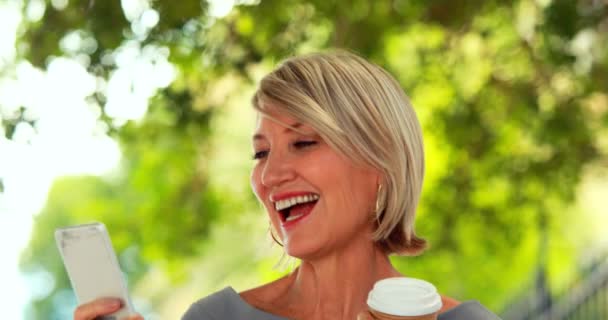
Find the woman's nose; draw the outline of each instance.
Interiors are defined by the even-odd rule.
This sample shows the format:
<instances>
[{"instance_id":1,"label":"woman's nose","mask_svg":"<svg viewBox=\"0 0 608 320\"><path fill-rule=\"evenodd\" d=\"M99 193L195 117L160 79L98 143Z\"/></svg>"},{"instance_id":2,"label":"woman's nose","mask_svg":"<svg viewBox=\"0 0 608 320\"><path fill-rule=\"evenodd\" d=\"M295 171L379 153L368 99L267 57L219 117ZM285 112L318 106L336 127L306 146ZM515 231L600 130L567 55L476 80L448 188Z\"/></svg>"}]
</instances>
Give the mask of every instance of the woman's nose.
<instances>
[{"instance_id":1,"label":"woman's nose","mask_svg":"<svg viewBox=\"0 0 608 320\"><path fill-rule=\"evenodd\" d=\"M266 187L276 187L281 185L289 181L294 179L295 173L292 161L287 156L276 153L274 154L271 152L266 160L262 173L261 180L262 184Z\"/></svg>"}]
</instances>

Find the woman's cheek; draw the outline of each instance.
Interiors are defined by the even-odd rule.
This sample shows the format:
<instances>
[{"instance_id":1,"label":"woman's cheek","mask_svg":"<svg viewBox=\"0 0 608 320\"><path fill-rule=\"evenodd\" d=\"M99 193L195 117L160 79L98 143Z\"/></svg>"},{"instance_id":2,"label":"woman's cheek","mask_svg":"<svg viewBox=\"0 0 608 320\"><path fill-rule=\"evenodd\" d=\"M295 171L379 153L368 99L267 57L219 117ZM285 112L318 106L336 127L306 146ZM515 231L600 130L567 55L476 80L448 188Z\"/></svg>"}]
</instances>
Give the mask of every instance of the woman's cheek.
<instances>
[{"instance_id":1,"label":"woman's cheek","mask_svg":"<svg viewBox=\"0 0 608 320\"><path fill-rule=\"evenodd\" d=\"M260 202L264 203L264 202L263 186L261 182L260 169L257 164L252 171L250 181L252 189L252 190Z\"/></svg>"}]
</instances>

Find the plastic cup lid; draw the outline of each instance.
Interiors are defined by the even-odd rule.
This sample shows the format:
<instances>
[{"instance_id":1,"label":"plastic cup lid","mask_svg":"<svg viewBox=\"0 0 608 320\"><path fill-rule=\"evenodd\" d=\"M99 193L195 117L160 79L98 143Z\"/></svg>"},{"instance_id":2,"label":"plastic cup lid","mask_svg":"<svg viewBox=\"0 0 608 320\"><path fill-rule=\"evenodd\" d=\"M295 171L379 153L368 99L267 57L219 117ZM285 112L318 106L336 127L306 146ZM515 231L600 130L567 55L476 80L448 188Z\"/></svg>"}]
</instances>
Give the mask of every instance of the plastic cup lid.
<instances>
[{"instance_id":1,"label":"plastic cup lid","mask_svg":"<svg viewBox=\"0 0 608 320\"><path fill-rule=\"evenodd\" d=\"M383 313L399 316L417 316L431 314L438 311L442 306L441 298L436 289L432 284L423 280L411 278L397 277L399 278L388 278L376 282L373 288L369 293L367 303L370 308Z\"/></svg>"}]
</instances>

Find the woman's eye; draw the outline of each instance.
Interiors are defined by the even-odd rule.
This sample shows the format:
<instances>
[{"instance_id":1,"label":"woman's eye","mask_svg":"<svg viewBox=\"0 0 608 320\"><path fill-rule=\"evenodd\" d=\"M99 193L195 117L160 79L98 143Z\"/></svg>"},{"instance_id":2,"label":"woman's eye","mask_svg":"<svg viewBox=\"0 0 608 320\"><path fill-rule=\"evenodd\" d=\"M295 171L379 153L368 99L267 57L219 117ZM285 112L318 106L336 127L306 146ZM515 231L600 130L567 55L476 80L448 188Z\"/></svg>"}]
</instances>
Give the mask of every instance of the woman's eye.
<instances>
[{"instance_id":1,"label":"woman's eye","mask_svg":"<svg viewBox=\"0 0 608 320\"><path fill-rule=\"evenodd\" d=\"M311 140L307 140L303 141L297 141L293 144L294 146L295 147L299 149L299 148L303 148L315 145L317 144L317 141Z\"/></svg>"},{"instance_id":2,"label":"woman's eye","mask_svg":"<svg viewBox=\"0 0 608 320\"><path fill-rule=\"evenodd\" d=\"M302 140L300 141L296 141L292 144L295 149L303 149L317 144L318 142L314 140ZM254 151L252 158L255 160L266 158L270 152L270 150L261 150L259 151Z\"/></svg>"},{"instance_id":3,"label":"woman's eye","mask_svg":"<svg viewBox=\"0 0 608 320\"><path fill-rule=\"evenodd\" d=\"M269 151L265 150L261 150L263 151L258 151L254 152L254 154L252 158L255 160L261 159L266 157L267 156Z\"/></svg>"}]
</instances>

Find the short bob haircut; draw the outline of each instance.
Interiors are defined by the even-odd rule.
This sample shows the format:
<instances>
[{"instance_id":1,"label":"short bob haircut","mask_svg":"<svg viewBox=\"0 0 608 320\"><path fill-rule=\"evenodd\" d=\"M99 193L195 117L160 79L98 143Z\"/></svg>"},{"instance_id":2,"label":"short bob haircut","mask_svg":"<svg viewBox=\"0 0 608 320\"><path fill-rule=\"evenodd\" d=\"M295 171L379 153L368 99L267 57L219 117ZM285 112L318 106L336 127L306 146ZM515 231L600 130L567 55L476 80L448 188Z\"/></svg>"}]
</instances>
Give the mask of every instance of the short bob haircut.
<instances>
[{"instance_id":1,"label":"short bob haircut","mask_svg":"<svg viewBox=\"0 0 608 320\"><path fill-rule=\"evenodd\" d=\"M422 186L424 171L424 153L421 129L415 113L407 97L398 83L387 71L349 52L339 51L327 53L318 53L294 57L284 61L273 71L262 79L252 101L255 109L268 116L270 105L294 118L313 127L332 148L356 163L369 165L381 172L382 180L377 199L375 216L376 228L372 238L389 254L410 255L420 254L426 247L426 241L416 236L414 230L414 221Z\"/></svg>"}]
</instances>

